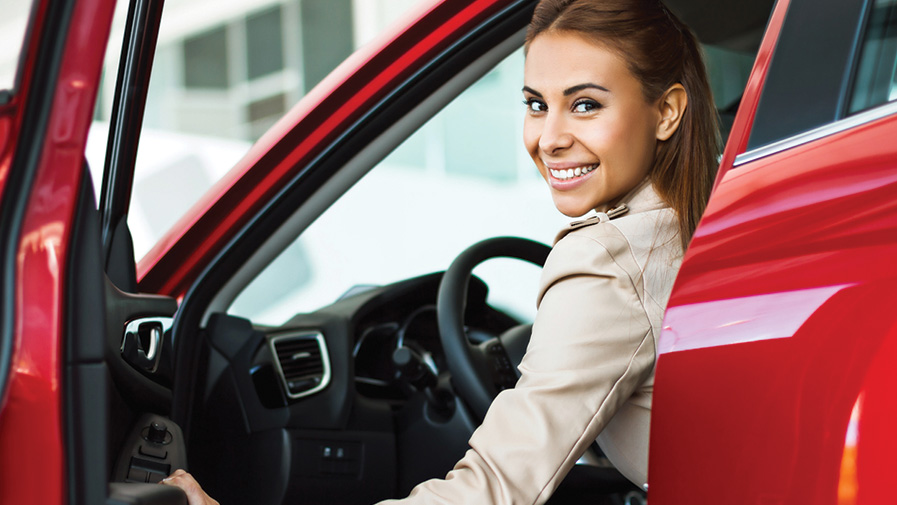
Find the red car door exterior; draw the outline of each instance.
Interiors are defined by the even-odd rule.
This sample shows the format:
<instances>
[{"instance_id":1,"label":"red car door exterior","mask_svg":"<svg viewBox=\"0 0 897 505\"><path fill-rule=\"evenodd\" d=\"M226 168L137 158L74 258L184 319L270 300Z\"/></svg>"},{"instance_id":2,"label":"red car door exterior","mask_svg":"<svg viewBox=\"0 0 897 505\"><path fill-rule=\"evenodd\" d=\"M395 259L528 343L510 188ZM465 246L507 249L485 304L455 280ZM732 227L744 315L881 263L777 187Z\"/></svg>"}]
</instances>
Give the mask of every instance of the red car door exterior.
<instances>
[{"instance_id":1,"label":"red car door exterior","mask_svg":"<svg viewBox=\"0 0 897 505\"><path fill-rule=\"evenodd\" d=\"M36 1L20 68L19 85L8 102L0 106L0 187L3 191L3 294L3 340L10 352L0 417L0 503L27 503L56 504L67 503L65 427L63 423L62 363L65 340L65 300L68 259L76 201L84 170L84 147L94 108L100 72L115 2L110 0L51 1Z\"/></svg>"},{"instance_id":2,"label":"red car door exterior","mask_svg":"<svg viewBox=\"0 0 897 505\"><path fill-rule=\"evenodd\" d=\"M892 397L897 381L897 317L894 313L897 246L897 110L892 103L854 114L846 104L864 64L858 62L865 40L875 39L877 6L836 2L815 3L794 0L778 2L742 103L708 209L689 248L665 316L654 399L650 465L650 502L657 504L704 503L751 504L864 504L893 502L893 491L889 489L897 440L893 427L897 406ZM795 66L809 65L795 73Z\"/></svg>"}]
</instances>

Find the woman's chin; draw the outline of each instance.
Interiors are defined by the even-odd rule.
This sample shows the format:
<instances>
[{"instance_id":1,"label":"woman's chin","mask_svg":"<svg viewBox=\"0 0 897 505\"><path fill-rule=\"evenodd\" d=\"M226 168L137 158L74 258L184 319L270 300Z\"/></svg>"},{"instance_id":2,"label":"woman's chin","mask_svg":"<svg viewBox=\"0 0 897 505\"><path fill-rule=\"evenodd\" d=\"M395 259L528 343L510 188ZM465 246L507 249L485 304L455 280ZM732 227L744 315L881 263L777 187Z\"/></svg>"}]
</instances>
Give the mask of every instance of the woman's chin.
<instances>
[{"instance_id":1,"label":"woman's chin","mask_svg":"<svg viewBox=\"0 0 897 505\"><path fill-rule=\"evenodd\" d=\"M570 218L580 218L592 210L589 206L580 204L572 204L555 200L555 204L558 211Z\"/></svg>"}]
</instances>

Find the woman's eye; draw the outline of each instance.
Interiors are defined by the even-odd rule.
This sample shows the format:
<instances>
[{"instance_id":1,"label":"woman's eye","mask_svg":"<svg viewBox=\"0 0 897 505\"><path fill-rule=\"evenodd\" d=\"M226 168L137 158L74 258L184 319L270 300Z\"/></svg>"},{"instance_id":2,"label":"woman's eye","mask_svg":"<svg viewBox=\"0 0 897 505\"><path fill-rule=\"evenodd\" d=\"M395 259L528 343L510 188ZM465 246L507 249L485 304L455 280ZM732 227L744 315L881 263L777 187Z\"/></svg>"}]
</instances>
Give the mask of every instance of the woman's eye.
<instances>
[{"instance_id":1,"label":"woman's eye","mask_svg":"<svg viewBox=\"0 0 897 505\"><path fill-rule=\"evenodd\" d=\"M601 104L593 100L580 100L575 102L573 106L573 112L580 113L585 113L593 111L601 108Z\"/></svg>"},{"instance_id":2,"label":"woman's eye","mask_svg":"<svg viewBox=\"0 0 897 505\"><path fill-rule=\"evenodd\" d=\"M523 101L530 113L539 113L544 112L548 109L545 103L539 100L532 98Z\"/></svg>"}]
</instances>

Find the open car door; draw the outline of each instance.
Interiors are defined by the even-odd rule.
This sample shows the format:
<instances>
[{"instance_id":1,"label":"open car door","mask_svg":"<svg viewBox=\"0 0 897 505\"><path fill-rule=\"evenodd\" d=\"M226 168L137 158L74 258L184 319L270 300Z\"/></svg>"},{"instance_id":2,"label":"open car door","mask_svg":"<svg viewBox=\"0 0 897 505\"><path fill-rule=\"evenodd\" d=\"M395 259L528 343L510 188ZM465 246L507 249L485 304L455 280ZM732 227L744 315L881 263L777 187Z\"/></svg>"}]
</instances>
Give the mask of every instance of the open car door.
<instances>
[{"instance_id":1,"label":"open car door","mask_svg":"<svg viewBox=\"0 0 897 505\"><path fill-rule=\"evenodd\" d=\"M170 403L170 369L166 332L178 304L173 298L136 294L135 268L123 215L130 189L128 157L140 126L131 106L140 95L139 62L130 61L148 41L145 20L161 11L161 2L132 2L127 61L122 67L121 101L116 114L120 126L112 135L101 223L84 153L115 4L114 0L35 0L30 12L17 76L0 101L0 159L2 288L0 310L0 386L4 395L0 413L1 467L0 503L84 504L145 502L179 504L187 502L180 489L145 484L184 464L183 443L176 426L142 412L163 414ZM108 447L131 443L134 451L113 462ZM114 417L124 422L110 422L112 409L125 414Z\"/></svg>"}]
</instances>

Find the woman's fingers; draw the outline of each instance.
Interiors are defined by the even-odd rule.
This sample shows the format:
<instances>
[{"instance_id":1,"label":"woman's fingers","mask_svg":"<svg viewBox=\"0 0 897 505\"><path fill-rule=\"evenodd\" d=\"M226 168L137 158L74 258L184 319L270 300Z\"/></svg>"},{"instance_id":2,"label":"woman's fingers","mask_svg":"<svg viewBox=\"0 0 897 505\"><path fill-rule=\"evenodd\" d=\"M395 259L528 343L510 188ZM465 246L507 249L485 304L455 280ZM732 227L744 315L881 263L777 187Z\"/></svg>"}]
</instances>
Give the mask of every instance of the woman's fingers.
<instances>
[{"instance_id":1,"label":"woman's fingers","mask_svg":"<svg viewBox=\"0 0 897 505\"><path fill-rule=\"evenodd\" d=\"M187 494L189 505L219 505L218 501L214 500L204 492L198 482L188 473L182 469L178 469L169 476L161 481L161 484L168 485L180 488Z\"/></svg>"}]
</instances>

